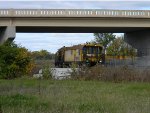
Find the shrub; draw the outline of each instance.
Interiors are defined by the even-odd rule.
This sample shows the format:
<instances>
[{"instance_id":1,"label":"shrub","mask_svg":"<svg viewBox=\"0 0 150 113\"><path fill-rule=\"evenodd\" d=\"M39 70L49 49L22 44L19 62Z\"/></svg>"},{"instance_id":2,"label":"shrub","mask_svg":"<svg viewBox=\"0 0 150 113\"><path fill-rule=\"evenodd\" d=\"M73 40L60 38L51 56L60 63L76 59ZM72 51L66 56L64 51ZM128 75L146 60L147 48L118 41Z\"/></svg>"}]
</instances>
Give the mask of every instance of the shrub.
<instances>
[{"instance_id":1,"label":"shrub","mask_svg":"<svg viewBox=\"0 0 150 113\"><path fill-rule=\"evenodd\" d=\"M52 67L48 65L44 65L46 66L43 66L42 71L43 79L52 79L52 73L50 69Z\"/></svg>"},{"instance_id":2,"label":"shrub","mask_svg":"<svg viewBox=\"0 0 150 113\"><path fill-rule=\"evenodd\" d=\"M32 69L34 65L33 64L32 60L30 56L30 52L25 48L21 47L17 45L13 42L12 43L10 42L6 42L6 43L0 46L0 78L8 79L12 79L18 77L20 77L24 75L29 73Z\"/></svg>"}]
</instances>

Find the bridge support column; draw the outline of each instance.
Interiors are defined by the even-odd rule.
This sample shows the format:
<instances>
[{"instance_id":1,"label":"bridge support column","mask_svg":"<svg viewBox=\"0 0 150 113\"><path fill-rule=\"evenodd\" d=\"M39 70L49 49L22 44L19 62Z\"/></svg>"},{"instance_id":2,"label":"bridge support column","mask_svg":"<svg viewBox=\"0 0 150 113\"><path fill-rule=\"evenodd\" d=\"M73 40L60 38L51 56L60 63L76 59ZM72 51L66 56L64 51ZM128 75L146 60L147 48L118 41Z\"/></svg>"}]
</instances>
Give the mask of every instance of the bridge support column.
<instances>
[{"instance_id":1,"label":"bridge support column","mask_svg":"<svg viewBox=\"0 0 150 113\"><path fill-rule=\"evenodd\" d=\"M150 55L150 31L137 31L133 32L125 33L125 41L138 50L138 55L139 57L143 56L147 56Z\"/></svg>"},{"instance_id":2,"label":"bridge support column","mask_svg":"<svg viewBox=\"0 0 150 113\"><path fill-rule=\"evenodd\" d=\"M8 27L1 28L0 31L0 44L4 43L6 40L13 40L15 38L16 34L16 27L12 26L6 26Z\"/></svg>"},{"instance_id":3,"label":"bridge support column","mask_svg":"<svg viewBox=\"0 0 150 113\"><path fill-rule=\"evenodd\" d=\"M137 54L138 58L136 62L137 65L142 66L150 66L150 31L146 30L144 31L138 31L125 33L125 41L135 48L137 49Z\"/></svg>"}]
</instances>

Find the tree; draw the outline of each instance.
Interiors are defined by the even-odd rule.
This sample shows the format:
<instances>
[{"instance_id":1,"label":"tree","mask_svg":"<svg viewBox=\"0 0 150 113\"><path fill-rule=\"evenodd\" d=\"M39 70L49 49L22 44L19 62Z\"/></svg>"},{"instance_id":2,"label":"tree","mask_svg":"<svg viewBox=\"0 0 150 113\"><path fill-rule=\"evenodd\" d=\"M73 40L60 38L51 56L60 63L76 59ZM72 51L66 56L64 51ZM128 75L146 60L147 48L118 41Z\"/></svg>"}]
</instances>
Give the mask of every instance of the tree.
<instances>
[{"instance_id":1,"label":"tree","mask_svg":"<svg viewBox=\"0 0 150 113\"><path fill-rule=\"evenodd\" d=\"M94 33L95 38L95 42L98 43L102 44L104 48L105 51L109 43L115 39L115 35L112 34L114 33Z\"/></svg>"},{"instance_id":2,"label":"tree","mask_svg":"<svg viewBox=\"0 0 150 113\"><path fill-rule=\"evenodd\" d=\"M94 33L95 39L95 43L98 43L102 45L103 47L103 51L104 49L103 54L103 63L105 63L105 55L108 44L115 39L115 35L112 34L114 33Z\"/></svg>"},{"instance_id":3,"label":"tree","mask_svg":"<svg viewBox=\"0 0 150 113\"><path fill-rule=\"evenodd\" d=\"M42 50L38 51L33 51L32 54L32 58L35 60L50 60L54 59L54 54L51 53L46 50Z\"/></svg>"},{"instance_id":4,"label":"tree","mask_svg":"<svg viewBox=\"0 0 150 113\"><path fill-rule=\"evenodd\" d=\"M124 54L124 48L125 50L124 46L125 48L124 43L122 39L123 38L118 37L120 38L116 38L115 41L114 39L107 49L107 54L111 56L118 56L122 54L120 53Z\"/></svg>"},{"instance_id":5,"label":"tree","mask_svg":"<svg viewBox=\"0 0 150 113\"><path fill-rule=\"evenodd\" d=\"M6 43L0 46L0 78L10 79L22 76L30 72L33 67L34 66L30 56L30 53L27 49L20 46L19 46L13 42L6 42Z\"/></svg>"},{"instance_id":6,"label":"tree","mask_svg":"<svg viewBox=\"0 0 150 113\"><path fill-rule=\"evenodd\" d=\"M110 44L107 49L107 54L110 56L114 56L112 57L117 56L119 56L120 58L120 56L124 58L126 56L130 56L132 59L132 64L134 59L134 58L136 55L136 50L131 46L124 41L124 37L123 36L119 36L121 37L118 37L110 43Z\"/></svg>"}]
</instances>

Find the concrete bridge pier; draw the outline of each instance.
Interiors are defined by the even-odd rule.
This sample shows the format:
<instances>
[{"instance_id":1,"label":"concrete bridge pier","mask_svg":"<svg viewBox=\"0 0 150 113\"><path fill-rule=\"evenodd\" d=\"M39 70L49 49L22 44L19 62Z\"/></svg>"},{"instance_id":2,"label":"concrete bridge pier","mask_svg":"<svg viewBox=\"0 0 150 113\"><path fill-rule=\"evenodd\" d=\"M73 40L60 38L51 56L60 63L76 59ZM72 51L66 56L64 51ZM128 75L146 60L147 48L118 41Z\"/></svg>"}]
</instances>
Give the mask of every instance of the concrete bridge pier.
<instances>
[{"instance_id":1,"label":"concrete bridge pier","mask_svg":"<svg viewBox=\"0 0 150 113\"><path fill-rule=\"evenodd\" d=\"M5 27L0 27L0 44L4 43L6 40L13 40L15 38L16 34L16 27L14 26L9 26Z\"/></svg>"},{"instance_id":2,"label":"concrete bridge pier","mask_svg":"<svg viewBox=\"0 0 150 113\"><path fill-rule=\"evenodd\" d=\"M125 36L125 41L135 48L137 49L137 55L138 57L135 63L139 66L150 66L150 30L145 30L141 31L138 31L125 33L124 36L125 34L124 38Z\"/></svg>"},{"instance_id":3,"label":"concrete bridge pier","mask_svg":"<svg viewBox=\"0 0 150 113\"><path fill-rule=\"evenodd\" d=\"M148 31L138 31L125 33L125 37L124 35L125 39L125 41L131 45L138 50L137 53L138 51L138 56L141 57L142 56L146 56L150 55L150 30Z\"/></svg>"}]
</instances>

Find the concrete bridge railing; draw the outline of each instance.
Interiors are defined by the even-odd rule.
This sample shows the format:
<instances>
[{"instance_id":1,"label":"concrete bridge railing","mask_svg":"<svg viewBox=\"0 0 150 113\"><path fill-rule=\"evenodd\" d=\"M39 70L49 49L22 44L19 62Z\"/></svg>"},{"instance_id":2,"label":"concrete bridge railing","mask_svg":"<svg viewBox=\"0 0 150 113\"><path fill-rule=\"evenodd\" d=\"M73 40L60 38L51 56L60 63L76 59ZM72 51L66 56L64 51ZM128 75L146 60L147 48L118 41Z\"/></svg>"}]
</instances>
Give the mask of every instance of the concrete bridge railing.
<instances>
[{"instance_id":1,"label":"concrete bridge railing","mask_svg":"<svg viewBox=\"0 0 150 113\"><path fill-rule=\"evenodd\" d=\"M89 9L0 9L0 17L120 17L137 18L150 18L150 10L105 10Z\"/></svg>"}]
</instances>

